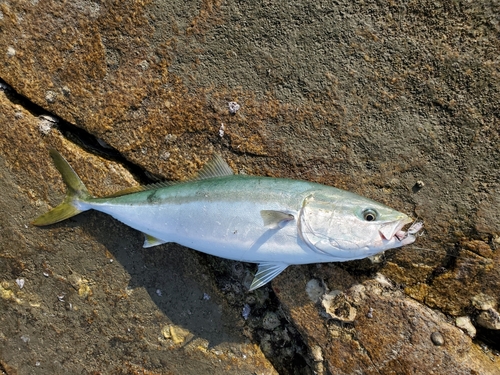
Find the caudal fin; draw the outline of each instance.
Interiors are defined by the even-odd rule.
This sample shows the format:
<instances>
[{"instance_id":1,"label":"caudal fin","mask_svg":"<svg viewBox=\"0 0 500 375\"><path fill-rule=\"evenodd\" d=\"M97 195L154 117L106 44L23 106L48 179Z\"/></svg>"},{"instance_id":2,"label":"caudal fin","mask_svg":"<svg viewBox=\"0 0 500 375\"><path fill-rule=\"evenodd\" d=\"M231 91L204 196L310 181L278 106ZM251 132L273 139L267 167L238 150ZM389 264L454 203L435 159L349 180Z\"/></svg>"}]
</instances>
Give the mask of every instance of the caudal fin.
<instances>
[{"instance_id":1,"label":"caudal fin","mask_svg":"<svg viewBox=\"0 0 500 375\"><path fill-rule=\"evenodd\" d=\"M76 215L83 210L78 209L76 203L79 201L85 201L92 197L83 183L73 169L63 157L56 150L51 149L49 153L56 167L61 174L67 188L66 196L62 203L51 210L35 219L31 224L38 226L43 226L53 224L59 222Z\"/></svg>"}]
</instances>

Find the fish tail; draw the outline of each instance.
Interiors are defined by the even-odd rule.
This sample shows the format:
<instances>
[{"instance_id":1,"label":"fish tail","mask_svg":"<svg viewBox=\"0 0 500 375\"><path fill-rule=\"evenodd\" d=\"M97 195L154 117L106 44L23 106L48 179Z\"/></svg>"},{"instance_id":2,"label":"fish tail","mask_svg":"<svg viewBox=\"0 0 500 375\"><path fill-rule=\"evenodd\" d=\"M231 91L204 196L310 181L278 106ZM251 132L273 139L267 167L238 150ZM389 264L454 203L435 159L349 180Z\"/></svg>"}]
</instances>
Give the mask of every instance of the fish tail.
<instances>
[{"instance_id":1,"label":"fish tail","mask_svg":"<svg viewBox=\"0 0 500 375\"><path fill-rule=\"evenodd\" d=\"M66 195L62 203L34 220L31 224L38 226L43 226L53 224L64 220L74 216L81 212L87 210L79 208L78 202L85 202L92 198L92 197L79 177L63 156L53 149L50 149L50 155L53 160L55 166L61 174L63 180L66 185L67 189Z\"/></svg>"}]
</instances>

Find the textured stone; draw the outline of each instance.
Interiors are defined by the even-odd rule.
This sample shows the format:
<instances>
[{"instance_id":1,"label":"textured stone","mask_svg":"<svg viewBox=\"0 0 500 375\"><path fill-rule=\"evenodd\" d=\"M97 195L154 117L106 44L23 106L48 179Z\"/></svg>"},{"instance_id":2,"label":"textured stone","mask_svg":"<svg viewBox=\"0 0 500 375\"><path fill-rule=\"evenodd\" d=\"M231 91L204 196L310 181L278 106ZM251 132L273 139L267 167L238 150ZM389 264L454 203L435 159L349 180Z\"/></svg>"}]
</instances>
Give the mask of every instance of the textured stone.
<instances>
[{"instance_id":1,"label":"textured stone","mask_svg":"<svg viewBox=\"0 0 500 375\"><path fill-rule=\"evenodd\" d=\"M477 331L473 324L472 324L471 320L469 316L461 316L463 317L458 317L455 319L455 323L457 327L461 328L466 334L472 338L476 336Z\"/></svg>"},{"instance_id":2,"label":"textured stone","mask_svg":"<svg viewBox=\"0 0 500 375\"><path fill-rule=\"evenodd\" d=\"M401 5L397 3L339 1L335 2L269 1L262 3L211 0L197 1L7 1L0 3L0 77L36 106L14 99L3 110L1 152L9 169L14 175L35 176L49 184L34 188L24 176L15 182L27 204L39 213L57 202L53 186L62 192L60 179L45 155L49 145L64 152L95 194L105 194L136 183L125 167L82 152L74 141L96 154L104 147L112 147L124 159L141 168L149 178L183 179L192 175L215 150L221 154L237 172L311 180L354 191L419 217L425 224L425 233L413 246L386 253L387 263L353 262L328 273L329 267L299 268L309 276L326 281L332 290L345 290L380 271L417 301L451 315L477 317L482 313L473 306L472 298L480 293L494 297L497 306L500 293L500 209L500 130L499 121L500 83L497 60L500 6L494 2L448 2L420 0ZM8 272L23 266L19 257L36 242L8 229L2 236L21 251L5 266ZM63 131L44 117L31 124L31 114L56 115L96 137L80 137L78 131ZM241 106L233 115L228 106L231 101ZM52 240L39 246L48 251L54 245ZM6 295L16 296L11 286L4 288ZM481 328L477 336L495 335ZM360 313L376 317L377 310ZM27 223L35 212L31 212L22 219ZM488 342L498 343L498 335ZM235 309L240 315L243 303Z\"/></svg>"},{"instance_id":3,"label":"textured stone","mask_svg":"<svg viewBox=\"0 0 500 375\"><path fill-rule=\"evenodd\" d=\"M493 309L490 309L486 311L482 311L478 316L477 319L477 323L481 326L488 329L496 330L500 330L500 315L497 311Z\"/></svg>"},{"instance_id":4,"label":"textured stone","mask_svg":"<svg viewBox=\"0 0 500 375\"><path fill-rule=\"evenodd\" d=\"M362 282L363 293L359 293L360 289L357 285L344 291L346 298L359 311L353 324L347 324L334 319L330 319L321 314L319 305L310 301L307 295L305 278L297 277L300 272L292 270L286 271L290 277L280 277L274 284L274 288L289 318L293 320L311 349L311 361L321 361L325 368L322 373L349 374L359 373L366 374L416 373L421 374L437 373L442 374L500 374L498 359L487 355L462 331L448 322L445 316L405 296L399 289L382 284L375 279ZM315 354L321 352L321 357Z\"/></svg>"}]
</instances>

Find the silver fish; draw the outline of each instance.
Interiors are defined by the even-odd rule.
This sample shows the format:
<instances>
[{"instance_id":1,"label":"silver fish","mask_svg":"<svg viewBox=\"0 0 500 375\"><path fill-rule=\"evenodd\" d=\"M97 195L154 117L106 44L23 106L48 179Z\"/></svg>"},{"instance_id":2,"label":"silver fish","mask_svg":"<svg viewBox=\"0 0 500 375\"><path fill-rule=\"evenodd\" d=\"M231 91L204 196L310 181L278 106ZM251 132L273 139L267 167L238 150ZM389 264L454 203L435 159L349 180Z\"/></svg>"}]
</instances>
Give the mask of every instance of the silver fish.
<instances>
[{"instance_id":1,"label":"silver fish","mask_svg":"<svg viewBox=\"0 0 500 375\"><path fill-rule=\"evenodd\" d=\"M143 232L146 238L144 248L172 242L209 254L238 261L258 263L258 270L249 290L257 289L270 281L290 265L352 260L366 258L389 249L413 243L423 223L416 223L407 231L402 230L404 226L412 222L411 218L382 204L349 192L325 185L297 180L254 176L236 175L220 156L216 155L208 162L194 179L185 182L156 184L128 189L106 197L99 198L91 196L81 180L64 158L56 150L50 150L50 154L67 187L67 194L62 203L33 221L33 225L42 226L58 222L90 209L106 213L129 226Z\"/></svg>"}]
</instances>

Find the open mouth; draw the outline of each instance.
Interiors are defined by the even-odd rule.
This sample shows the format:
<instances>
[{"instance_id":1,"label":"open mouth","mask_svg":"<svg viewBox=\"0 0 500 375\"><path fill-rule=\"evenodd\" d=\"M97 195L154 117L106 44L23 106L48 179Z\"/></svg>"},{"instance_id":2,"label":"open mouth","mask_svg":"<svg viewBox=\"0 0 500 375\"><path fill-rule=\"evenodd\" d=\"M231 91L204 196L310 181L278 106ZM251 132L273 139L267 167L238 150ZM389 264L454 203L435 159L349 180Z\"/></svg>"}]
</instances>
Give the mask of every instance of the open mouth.
<instances>
[{"instance_id":1,"label":"open mouth","mask_svg":"<svg viewBox=\"0 0 500 375\"><path fill-rule=\"evenodd\" d=\"M385 224L378 231L385 240L390 240L394 238L400 241L403 241L411 236L414 241L414 235L422 229L424 223L420 222L414 221L409 228L405 232L403 229L404 226L411 223L411 219L407 217L407 219Z\"/></svg>"},{"instance_id":2,"label":"open mouth","mask_svg":"<svg viewBox=\"0 0 500 375\"><path fill-rule=\"evenodd\" d=\"M415 233L416 235L423 227L423 222L414 221L411 225L406 232L402 230L402 226L394 235L399 241L403 241L405 239L409 236L415 237Z\"/></svg>"},{"instance_id":3,"label":"open mouth","mask_svg":"<svg viewBox=\"0 0 500 375\"><path fill-rule=\"evenodd\" d=\"M400 220L385 223L379 228L379 232L382 237L386 240L390 240L396 235L400 232L401 232L403 227L407 224L411 222L411 218L407 217Z\"/></svg>"}]
</instances>

